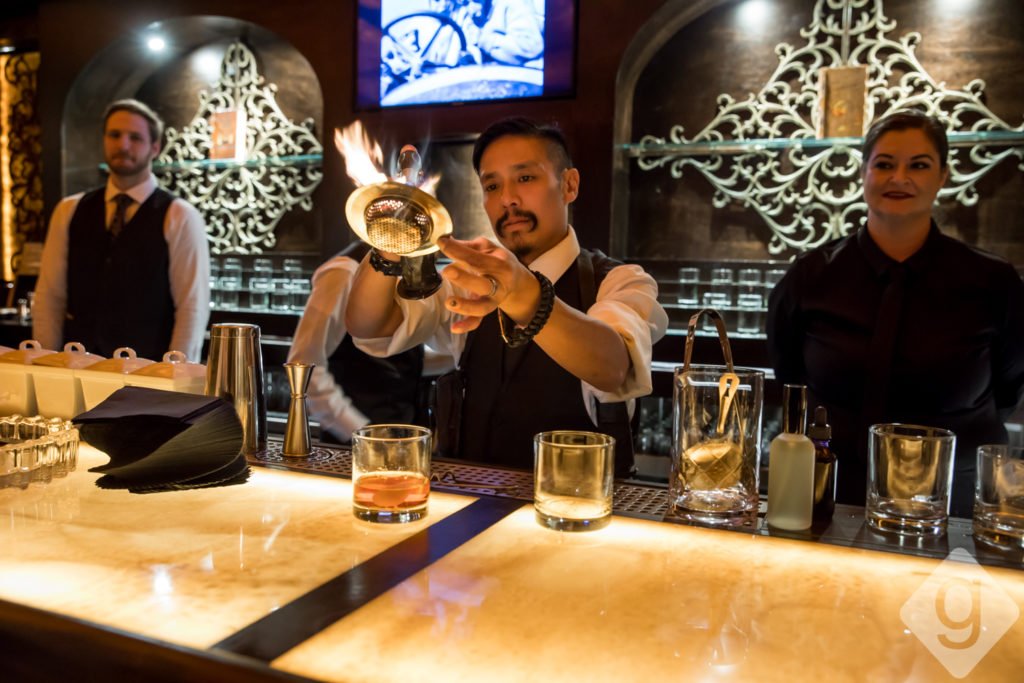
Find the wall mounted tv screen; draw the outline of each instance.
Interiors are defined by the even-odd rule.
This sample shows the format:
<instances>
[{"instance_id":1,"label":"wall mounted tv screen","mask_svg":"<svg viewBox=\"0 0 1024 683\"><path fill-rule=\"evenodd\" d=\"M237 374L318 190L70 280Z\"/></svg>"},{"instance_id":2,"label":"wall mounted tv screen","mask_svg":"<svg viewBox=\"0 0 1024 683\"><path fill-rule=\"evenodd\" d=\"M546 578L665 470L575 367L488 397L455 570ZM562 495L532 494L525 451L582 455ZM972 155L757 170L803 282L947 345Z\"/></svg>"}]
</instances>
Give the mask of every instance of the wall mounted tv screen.
<instances>
[{"instance_id":1,"label":"wall mounted tv screen","mask_svg":"<svg viewBox=\"0 0 1024 683\"><path fill-rule=\"evenodd\" d=\"M358 9L356 57L358 68L356 106L360 109L531 98L572 96L574 87L576 15L576 0L359 0Z\"/></svg>"}]
</instances>

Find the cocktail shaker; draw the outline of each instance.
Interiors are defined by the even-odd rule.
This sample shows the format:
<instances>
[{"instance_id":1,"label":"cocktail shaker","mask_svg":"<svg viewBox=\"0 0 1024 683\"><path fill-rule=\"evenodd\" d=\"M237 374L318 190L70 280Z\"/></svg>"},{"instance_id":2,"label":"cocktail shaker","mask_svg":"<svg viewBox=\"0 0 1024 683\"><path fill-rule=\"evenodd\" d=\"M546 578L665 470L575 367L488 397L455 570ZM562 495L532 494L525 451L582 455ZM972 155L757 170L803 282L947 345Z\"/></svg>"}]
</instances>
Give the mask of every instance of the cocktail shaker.
<instances>
[{"instance_id":1,"label":"cocktail shaker","mask_svg":"<svg viewBox=\"0 0 1024 683\"><path fill-rule=\"evenodd\" d=\"M243 454L253 454L265 449L267 440L267 420L259 326L253 324L235 323L224 323L211 326L205 390L206 395L220 397L233 404L243 427Z\"/></svg>"}]
</instances>

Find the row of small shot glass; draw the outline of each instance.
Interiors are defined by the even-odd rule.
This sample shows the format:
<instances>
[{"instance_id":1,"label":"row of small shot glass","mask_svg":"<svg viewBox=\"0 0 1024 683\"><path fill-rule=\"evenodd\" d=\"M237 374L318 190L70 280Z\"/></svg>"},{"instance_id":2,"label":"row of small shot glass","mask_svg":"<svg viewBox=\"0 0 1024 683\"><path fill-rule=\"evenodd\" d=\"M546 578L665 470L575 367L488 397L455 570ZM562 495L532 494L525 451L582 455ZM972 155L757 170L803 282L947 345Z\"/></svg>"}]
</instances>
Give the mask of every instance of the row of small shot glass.
<instances>
[{"instance_id":1,"label":"row of small shot glass","mask_svg":"<svg viewBox=\"0 0 1024 683\"><path fill-rule=\"evenodd\" d=\"M701 268L693 266L679 267L678 276L677 304L681 307L695 310L699 308L715 308L721 312L729 330L744 334L758 334L764 332L764 316L768 295L785 273L785 269L777 268L772 269L717 267L708 270L708 277L702 279ZM702 329L708 332L715 331L713 320L705 318ZM735 318L730 314L736 310Z\"/></svg>"},{"instance_id":2,"label":"row of small shot glass","mask_svg":"<svg viewBox=\"0 0 1024 683\"><path fill-rule=\"evenodd\" d=\"M258 258L253 261L253 268L247 280L241 259L234 257L226 257L220 262L211 261L210 289L211 293L211 307L216 309L235 310L243 307L252 310L265 310L281 312L302 312L310 293L310 280L304 273L300 259L283 259L281 271L275 271L273 260L268 258Z\"/></svg>"}]
</instances>

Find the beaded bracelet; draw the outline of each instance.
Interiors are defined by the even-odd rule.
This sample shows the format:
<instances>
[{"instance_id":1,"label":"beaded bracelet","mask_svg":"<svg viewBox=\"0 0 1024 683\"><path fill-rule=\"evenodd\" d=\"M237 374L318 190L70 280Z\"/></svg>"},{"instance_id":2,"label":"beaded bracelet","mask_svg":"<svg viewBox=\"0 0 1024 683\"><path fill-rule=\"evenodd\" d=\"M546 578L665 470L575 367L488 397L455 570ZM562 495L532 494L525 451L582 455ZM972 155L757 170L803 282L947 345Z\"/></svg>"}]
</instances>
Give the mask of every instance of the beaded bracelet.
<instances>
[{"instance_id":1,"label":"beaded bracelet","mask_svg":"<svg viewBox=\"0 0 1024 683\"><path fill-rule=\"evenodd\" d=\"M524 345L530 341L535 335L539 333L549 318L554 306L555 295L551 281L541 273L536 271L531 271L540 284L541 292L540 302L532 319L525 328L519 328L509 316L499 309L498 313L501 336L506 344L512 348Z\"/></svg>"},{"instance_id":2,"label":"beaded bracelet","mask_svg":"<svg viewBox=\"0 0 1024 683\"><path fill-rule=\"evenodd\" d=\"M370 256L369 263L374 270L387 276L400 276L402 272L401 262L390 261L384 258L376 248L370 250Z\"/></svg>"}]
</instances>

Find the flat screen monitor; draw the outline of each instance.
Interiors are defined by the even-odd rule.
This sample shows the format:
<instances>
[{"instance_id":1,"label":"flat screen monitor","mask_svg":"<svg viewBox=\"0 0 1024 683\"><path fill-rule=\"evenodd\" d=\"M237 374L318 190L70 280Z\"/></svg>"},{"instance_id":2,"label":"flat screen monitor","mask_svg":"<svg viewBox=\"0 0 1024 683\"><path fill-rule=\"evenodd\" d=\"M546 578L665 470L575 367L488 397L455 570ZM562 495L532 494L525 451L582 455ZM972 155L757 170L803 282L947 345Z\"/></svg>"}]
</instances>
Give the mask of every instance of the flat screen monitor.
<instances>
[{"instance_id":1,"label":"flat screen monitor","mask_svg":"<svg viewBox=\"0 0 1024 683\"><path fill-rule=\"evenodd\" d=\"M356 59L357 63L356 108L363 109L570 96L574 94L576 19L576 0L358 0Z\"/></svg>"}]
</instances>

